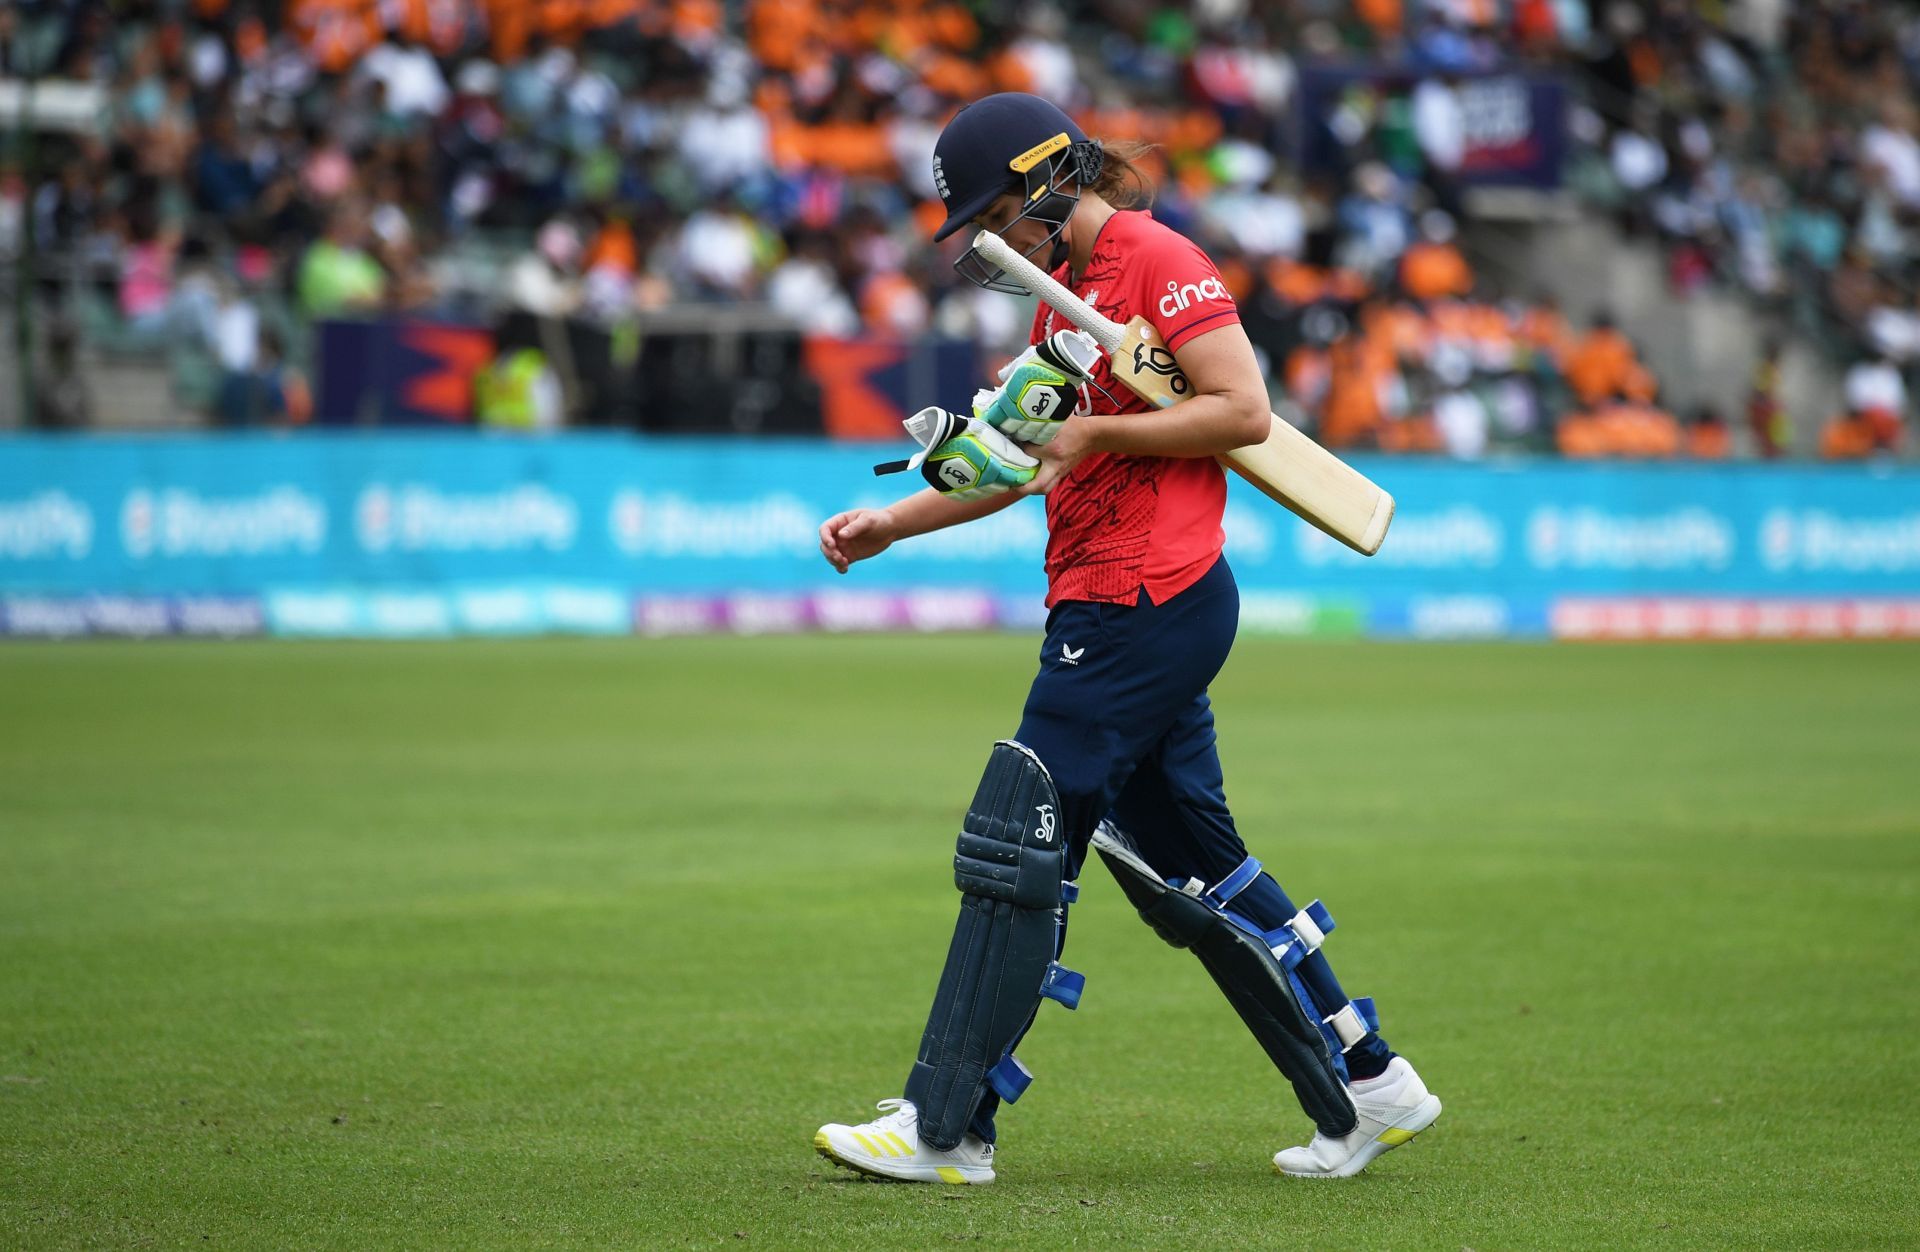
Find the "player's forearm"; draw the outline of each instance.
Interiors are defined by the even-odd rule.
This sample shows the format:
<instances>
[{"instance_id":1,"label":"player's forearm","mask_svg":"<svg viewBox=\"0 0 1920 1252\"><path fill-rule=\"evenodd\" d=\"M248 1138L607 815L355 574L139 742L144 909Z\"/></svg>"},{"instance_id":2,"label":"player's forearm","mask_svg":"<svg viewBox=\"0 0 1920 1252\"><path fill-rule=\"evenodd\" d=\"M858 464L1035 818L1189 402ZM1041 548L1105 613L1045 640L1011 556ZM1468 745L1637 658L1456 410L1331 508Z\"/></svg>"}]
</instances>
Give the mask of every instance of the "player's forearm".
<instances>
[{"instance_id":1,"label":"player's forearm","mask_svg":"<svg viewBox=\"0 0 1920 1252\"><path fill-rule=\"evenodd\" d=\"M897 502L887 508L894 520L894 538L902 539L961 524L988 516L1010 505L1021 497L1013 492L1005 492L967 501L956 501L928 487Z\"/></svg>"},{"instance_id":2,"label":"player's forearm","mask_svg":"<svg viewBox=\"0 0 1920 1252\"><path fill-rule=\"evenodd\" d=\"M1219 455L1233 449L1263 442L1269 433L1271 419L1266 395L1256 396L1222 392L1199 395L1168 408L1145 413L1117 415L1083 415L1076 419L1095 423L1091 441L1093 450L1118 454L1194 458Z\"/></svg>"}]
</instances>

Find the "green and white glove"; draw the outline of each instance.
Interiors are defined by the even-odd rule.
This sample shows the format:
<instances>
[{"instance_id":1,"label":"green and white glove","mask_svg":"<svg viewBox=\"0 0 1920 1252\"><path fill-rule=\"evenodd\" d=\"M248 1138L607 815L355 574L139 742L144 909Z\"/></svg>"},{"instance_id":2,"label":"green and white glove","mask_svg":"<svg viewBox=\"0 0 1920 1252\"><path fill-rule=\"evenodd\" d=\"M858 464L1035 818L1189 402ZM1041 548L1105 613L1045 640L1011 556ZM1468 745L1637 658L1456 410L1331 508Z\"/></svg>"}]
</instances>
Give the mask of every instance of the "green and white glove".
<instances>
[{"instance_id":1,"label":"green and white glove","mask_svg":"<svg viewBox=\"0 0 1920 1252\"><path fill-rule=\"evenodd\" d=\"M908 459L874 466L876 475L917 468L932 487L951 499L967 501L1010 490L1032 481L1040 463L994 428L978 418L964 417L936 407L927 407L903 422L909 434L922 445L922 450Z\"/></svg>"},{"instance_id":2,"label":"green and white glove","mask_svg":"<svg viewBox=\"0 0 1920 1252\"><path fill-rule=\"evenodd\" d=\"M974 415L1018 443L1046 444L1078 406L1080 386L1090 381L1100 350L1091 336L1079 330L1062 330L1017 356L997 373L1003 385L997 390L981 389L973 399Z\"/></svg>"}]
</instances>

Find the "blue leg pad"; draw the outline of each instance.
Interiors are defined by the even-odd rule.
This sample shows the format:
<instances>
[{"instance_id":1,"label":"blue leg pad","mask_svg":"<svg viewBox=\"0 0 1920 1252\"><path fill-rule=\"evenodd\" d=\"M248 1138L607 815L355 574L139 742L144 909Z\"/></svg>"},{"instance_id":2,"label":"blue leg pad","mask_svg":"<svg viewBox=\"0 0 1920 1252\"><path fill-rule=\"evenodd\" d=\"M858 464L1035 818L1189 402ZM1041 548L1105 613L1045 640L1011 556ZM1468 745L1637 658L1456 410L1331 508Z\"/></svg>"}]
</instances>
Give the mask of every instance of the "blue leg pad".
<instances>
[{"instance_id":1,"label":"blue leg pad","mask_svg":"<svg viewBox=\"0 0 1920 1252\"><path fill-rule=\"evenodd\" d=\"M959 1144L989 1088L1010 1102L1031 1079L1010 1055L1031 1021L1043 995L1077 1004L1084 979L1058 966L1067 900L1073 893L1065 876L1066 851L1058 821L1059 802L1050 777L1039 758L1017 742L996 743L958 838L953 873L963 899L946 963L903 1094L918 1109L921 1140L943 1151ZM989 1073L989 1058L1002 1060Z\"/></svg>"}]
</instances>

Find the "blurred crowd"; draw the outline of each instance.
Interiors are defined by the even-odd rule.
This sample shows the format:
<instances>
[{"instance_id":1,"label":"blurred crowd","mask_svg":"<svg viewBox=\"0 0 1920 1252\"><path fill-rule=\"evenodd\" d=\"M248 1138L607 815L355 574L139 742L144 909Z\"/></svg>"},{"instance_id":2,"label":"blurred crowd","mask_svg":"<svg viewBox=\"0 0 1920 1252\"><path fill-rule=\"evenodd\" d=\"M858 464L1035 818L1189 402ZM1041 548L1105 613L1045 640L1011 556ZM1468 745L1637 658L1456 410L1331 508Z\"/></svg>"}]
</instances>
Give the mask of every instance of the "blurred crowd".
<instances>
[{"instance_id":1,"label":"blurred crowd","mask_svg":"<svg viewBox=\"0 0 1920 1252\"><path fill-rule=\"evenodd\" d=\"M1656 5L1607 4L1586 54L1593 108L1579 115L1580 138L1605 157L1604 177L1589 187L1628 227L1664 243L1670 286L1682 297L1713 281L1743 292L1796 334L1815 338L1837 359L1850 362L1843 407L1822 433L1822 452L1835 456L1899 446L1909 381L1920 371L1920 272L1912 248L1920 217L1920 15L1912 6L1864 2L1683 4L1664 0Z\"/></svg>"},{"instance_id":2,"label":"blurred crowd","mask_svg":"<svg viewBox=\"0 0 1920 1252\"><path fill-rule=\"evenodd\" d=\"M0 69L106 87L106 128L41 143L34 186L18 143L0 155L0 256L36 244L49 421L84 422L85 396L61 367L85 339L190 348L204 359L200 403L228 423L299 420L312 409L301 367L314 319L391 311L584 319L608 327L693 304L756 302L826 335L965 335L1002 354L1025 337L1018 305L962 284L928 236L939 216L926 154L957 105L993 90L1026 89L1066 104L1092 134L1155 142L1156 213L1219 258L1274 380L1277 401L1336 446L1476 456L1502 446L1598 457L1776 455L1789 443L1770 351L1736 422L1715 409L1672 415L1634 346L1603 310L1579 309L1576 329L1546 297L1498 290L1463 252L1461 74L1526 60L1582 72L1597 91L1579 126L1621 217L1669 243L1677 287L1724 273L1754 295L1842 327L1871 375L1847 391L1875 402L1826 451L1861 456L1898 446L1906 405L1904 365L1920 359L1920 320L1905 243L1920 196L1920 148L1909 103L1920 24L1889 6L1513 0L1215 0L1179 7L1114 0L337 0L21 0L0 10ZM1418 85L1401 101L1355 96L1333 120L1340 167L1307 178L1289 165L1302 63L1355 57L1405 65Z\"/></svg>"}]
</instances>

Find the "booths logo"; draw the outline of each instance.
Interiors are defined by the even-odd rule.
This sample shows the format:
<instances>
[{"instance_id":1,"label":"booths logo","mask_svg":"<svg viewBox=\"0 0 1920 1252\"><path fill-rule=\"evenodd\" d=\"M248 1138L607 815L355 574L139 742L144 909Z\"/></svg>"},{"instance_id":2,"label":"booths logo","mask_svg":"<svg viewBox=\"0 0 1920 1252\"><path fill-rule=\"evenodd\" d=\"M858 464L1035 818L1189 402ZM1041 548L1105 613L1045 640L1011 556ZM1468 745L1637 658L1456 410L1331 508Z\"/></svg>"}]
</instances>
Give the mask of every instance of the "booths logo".
<instances>
[{"instance_id":1,"label":"booths logo","mask_svg":"<svg viewBox=\"0 0 1920 1252\"><path fill-rule=\"evenodd\" d=\"M0 559L31 560L54 558L83 559L91 553L94 528L93 514L87 505L57 488L18 499L0 500Z\"/></svg>"},{"instance_id":2,"label":"booths logo","mask_svg":"<svg viewBox=\"0 0 1920 1252\"><path fill-rule=\"evenodd\" d=\"M1769 571L1836 571L1852 573L1896 573L1920 569L1920 513L1871 518L1847 517L1821 510L1772 509L1765 514L1760 527L1760 555Z\"/></svg>"},{"instance_id":3,"label":"booths logo","mask_svg":"<svg viewBox=\"0 0 1920 1252\"><path fill-rule=\"evenodd\" d=\"M817 511L798 498L783 493L746 500L724 501L695 501L676 494L645 494L631 488L615 493L609 512L609 533L617 549L627 555L745 558L784 555L805 556L816 542Z\"/></svg>"},{"instance_id":4,"label":"booths logo","mask_svg":"<svg viewBox=\"0 0 1920 1252\"><path fill-rule=\"evenodd\" d=\"M388 552L515 552L541 549L555 553L571 548L578 530L578 508L572 500L540 484L529 483L492 493L444 493L430 485L410 483L397 486L377 482L361 490L355 506L356 533L363 550L376 555Z\"/></svg>"},{"instance_id":5,"label":"booths logo","mask_svg":"<svg viewBox=\"0 0 1920 1252\"><path fill-rule=\"evenodd\" d=\"M1657 514L1620 514L1589 508L1564 509L1549 507L1535 510L1528 519L1527 550L1534 567L1543 570L1724 570L1731 562L1737 546L1733 527L1724 517L1701 507L1690 507Z\"/></svg>"},{"instance_id":6,"label":"booths logo","mask_svg":"<svg viewBox=\"0 0 1920 1252\"><path fill-rule=\"evenodd\" d=\"M633 554L640 552L644 541L646 514L644 499L640 493L629 489L616 493L610 512L610 532L617 549L624 553Z\"/></svg>"},{"instance_id":7,"label":"booths logo","mask_svg":"<svg viewBox=\"0 0 1920 1252\"><path fill-rule=\"evenodd\" d=\"M1360 555L1317 529L1302 524L1296 531L1297 556L1304 565L1314 569L1332 564L1443 570L1450 569L1492 569L1501 562L1506 538L1500 520L1476 507L1463 504L1432 513L1404 512L1395 522L1387 541L1373 558Z\"/></svg>"},{"instance_id":8,"label":"booths logo","mask_svg":"<svg viewBox=\"0 0 1920 1252\"><path fill-rule=\"evenodd\" d=\"M732 500L696 500L680 494L624 488L613 495L607 514L608 533L617 551L629 557L732 559L794 558L806 562L817 558L818 531L825 507L784 492ZM947 528L916 539L912 552L917 560L973 565L997 564L1010 559L1037 561L1045 546L1045 515L1041 509L1007 509L962 528ZM886 501L862 499L853 504L880 506Z\"/></svg>"},{"instance_id":9,"label":"booths logo","mask_svg":"<svg viewBox=\"0 0 1920 1252\"><path fill-rule=\"evenodd\" d=\"M329 516L322 500L292 485L282 485L252 495L212 496L185 489L133 490L124 497L120 513L121 538L127 554L135 559L207 556L273 556L293 553L314 554L325 546Z\"/></svg>"}]
</instances>

